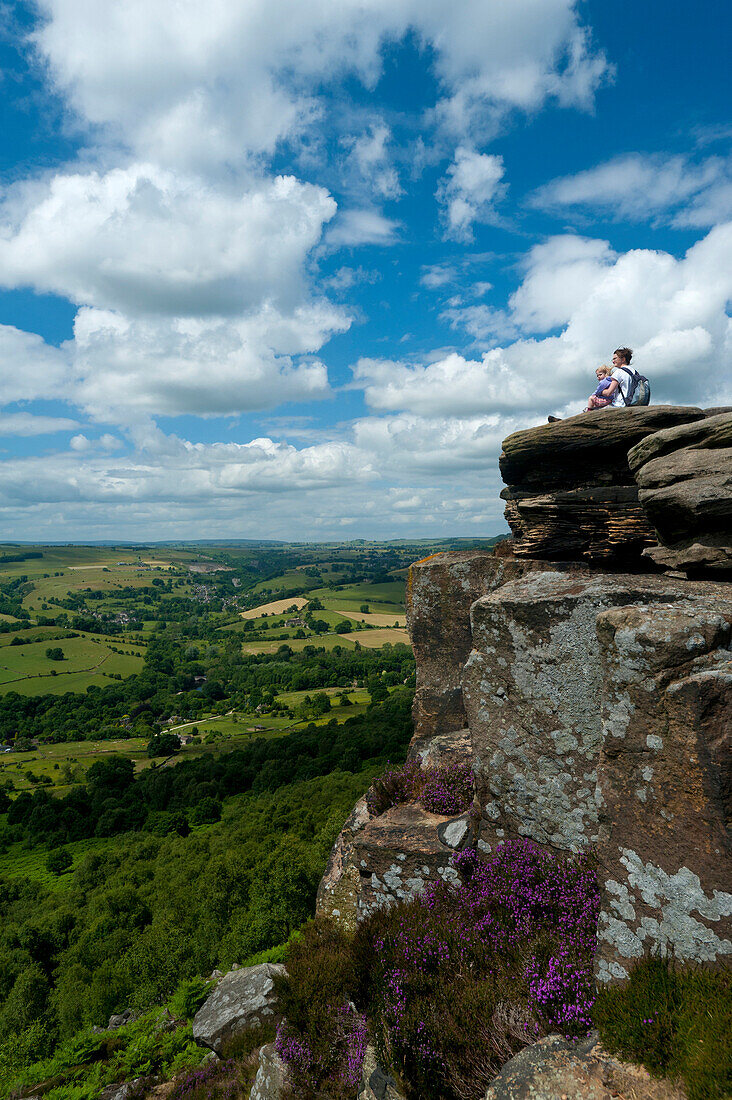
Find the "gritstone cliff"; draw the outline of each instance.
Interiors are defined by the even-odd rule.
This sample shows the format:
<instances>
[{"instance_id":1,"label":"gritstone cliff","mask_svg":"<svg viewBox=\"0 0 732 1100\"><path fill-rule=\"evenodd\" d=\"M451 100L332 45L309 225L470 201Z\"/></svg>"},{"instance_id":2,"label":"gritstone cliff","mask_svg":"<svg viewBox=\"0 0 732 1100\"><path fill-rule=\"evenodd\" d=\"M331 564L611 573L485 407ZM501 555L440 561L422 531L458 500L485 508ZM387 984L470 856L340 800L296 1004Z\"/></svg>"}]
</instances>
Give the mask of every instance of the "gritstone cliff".
<instances>
[{"instance_id":1,"label":"gritstone cliff","mask_svg":"<svg viewBox=\"0 0 732 1100\"><path fill-rule=\"evenodd\" d=\"M514 536L495 552L440 553L410 567L406 612L418 668L411 756L426 765L446 759L471 760L476 795L470 812L451 818L432 814L415 802L398 805L375 817L360 800L338 839L319 890L318 910L350 925L373 909L419 892L430 878L455 876L450 854L469 844L490 851L504 840L527 836L553 851L596 851L603 892L597 972L600 981L625 979L630 963L650 949L672 949L678 959L712 962L732 953L732 880L730 830L732 773L732 411L662 406L584 414L558 424L515 433L504 442L501 460L507 519Z\"/></svg>"}]
</instances>

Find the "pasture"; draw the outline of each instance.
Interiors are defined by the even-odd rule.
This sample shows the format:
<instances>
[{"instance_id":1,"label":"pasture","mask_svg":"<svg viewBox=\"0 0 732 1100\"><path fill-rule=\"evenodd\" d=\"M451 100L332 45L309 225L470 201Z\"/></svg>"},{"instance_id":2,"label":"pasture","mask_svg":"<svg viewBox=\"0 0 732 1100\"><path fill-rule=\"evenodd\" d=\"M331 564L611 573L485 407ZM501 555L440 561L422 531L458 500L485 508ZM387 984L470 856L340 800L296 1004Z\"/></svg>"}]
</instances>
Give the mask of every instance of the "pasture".
<instances>
[{"instance_id":1,"label":"pasture","mask_svg":"<svg viewBox=\"0 0 732 1100\"><path fill-rule=\"evenodd\" d=\"M410 640L408 632L404 629L396 628L377 628L372 630L357 633L340 635L339 638L359 643L363 646L370 649L377 649L387 644L402 644L410 646Z\"/></svg>"},{"instance_id":2,"label":"pasture","mask_svg":"<svg viewBox=\"0 0 732 1100\"><path fill-rule=\"evenodd\" d=\"M87 634L81 634L74 638L59 638L56 630L53 636L49 635L38 641L20 646L4 645L0 650L0 692L15 691L21 694L62 694L67 691L82 692L91 684L102 684L114 677L125 678L142 670L144 649L139 644ZM62 648L64 660L53 660L45 655L48 648ZM40 628L34 628L23 633L36 637Z\"/></svg>"},{"instance_id":3,"label":"pasture","mask_svg":"<svg viewBox=\"0 0 732 1100\"><path fill-rule=\"evenodd\" d=\"M305 597L300 596L268 602L246 611L240 613L240 617L245 620L261 618L264 615L270 616L283 614L293 607L299 610L307 606L309 599Z\"/></svg>"}]
</instances>

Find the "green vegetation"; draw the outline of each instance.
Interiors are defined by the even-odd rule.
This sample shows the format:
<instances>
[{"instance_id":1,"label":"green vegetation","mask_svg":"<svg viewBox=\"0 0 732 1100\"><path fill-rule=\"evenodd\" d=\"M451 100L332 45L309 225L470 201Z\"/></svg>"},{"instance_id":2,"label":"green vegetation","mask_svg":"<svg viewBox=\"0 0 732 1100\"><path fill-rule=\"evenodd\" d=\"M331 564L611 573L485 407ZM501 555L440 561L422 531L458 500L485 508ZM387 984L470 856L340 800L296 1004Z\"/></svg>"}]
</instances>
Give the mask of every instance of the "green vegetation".
<instances>
[{"instance_id":1,"label":"green vegetation","mask_svg":"<svg viewBox=\"0 0 732 1100\"><path fill-rule=\"evenodd\" d=\"M690 1100L724 1100L732 1094L732 969L714 970L698 965L680 965L667 958L647 958L634 965L627 985L602 989L595 1007L595 1018L603 1044L609 1051L624 1059L640 1062L654 1075L682 1079Z\"/></svg>"},{"instance_id":2,"label":"green vegetation","mask_svg":"<svg viewBox=\"0 0 732 1100\"><path fill-rule=\"evenodd\" d=\"M422 544L320 546L255 543L195 547L0 547L0 743L11 748L0 756L0 1092L36 1084L50 1100L91 1100L110 1081L183 1072L207 1075L187 1023L206 990L205 976L214 968L280 958L313 912L315 891L333 841L350 809L388 760L402 761L411 731L414 660L405 634L393 625L404 620L404 568L428 551ZM209 1083L200 1079L186 1097L228 1095L222 1074L250 1080L246 1057L253 1038L242 1035L231 1067ZM143 1014L138 1021L100 1037L89 1029L128 1007ZM159 1014L167 1000L174 1020ZM286 600L274 613L267 603Z\"/></svg>"}]
</instances>

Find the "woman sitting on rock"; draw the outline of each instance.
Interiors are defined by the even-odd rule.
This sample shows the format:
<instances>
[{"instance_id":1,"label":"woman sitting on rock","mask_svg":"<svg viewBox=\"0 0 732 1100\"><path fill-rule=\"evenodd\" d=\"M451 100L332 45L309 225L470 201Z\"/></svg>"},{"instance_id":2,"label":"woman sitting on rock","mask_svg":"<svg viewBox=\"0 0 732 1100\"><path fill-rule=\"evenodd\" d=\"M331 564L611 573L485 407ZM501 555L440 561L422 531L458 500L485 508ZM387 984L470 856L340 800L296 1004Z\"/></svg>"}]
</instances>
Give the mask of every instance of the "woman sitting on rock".
<instances>
[{"instance_id":1,"label":"woman sitting on rock","mask_svg":"<svg viewBox=\"0 0 732 1100\"><path fill-rule=\"evenodd\" d=\"M613 370L609 385L605 393L606 397L611 397L611 407L626 407L627 399L632 381L632 372L628 370L633 354L632 349L624 347L615 350L612 360Z\"/></svg>"}]
</instances>

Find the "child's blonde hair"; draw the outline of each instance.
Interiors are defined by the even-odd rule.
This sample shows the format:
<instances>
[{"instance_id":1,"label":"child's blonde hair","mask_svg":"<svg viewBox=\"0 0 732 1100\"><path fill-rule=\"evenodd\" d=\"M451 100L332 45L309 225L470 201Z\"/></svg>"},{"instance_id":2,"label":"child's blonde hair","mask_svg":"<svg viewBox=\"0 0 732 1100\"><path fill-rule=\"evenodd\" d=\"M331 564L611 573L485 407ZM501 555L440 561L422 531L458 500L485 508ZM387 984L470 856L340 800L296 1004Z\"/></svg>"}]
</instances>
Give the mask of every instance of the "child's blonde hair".
<instances>
[{"instance_id":1,"label":"child's blonde hair","mask_svg":"<svg viewBox=\"0 0 732 1100\"><path fill-rule=\"evenodd\" d=\"M612 372L611 373L611 368L604 364L596 369L596 375L599 375L601 372L605 376L610 376Z\"/></svg>"}]
</instances>

